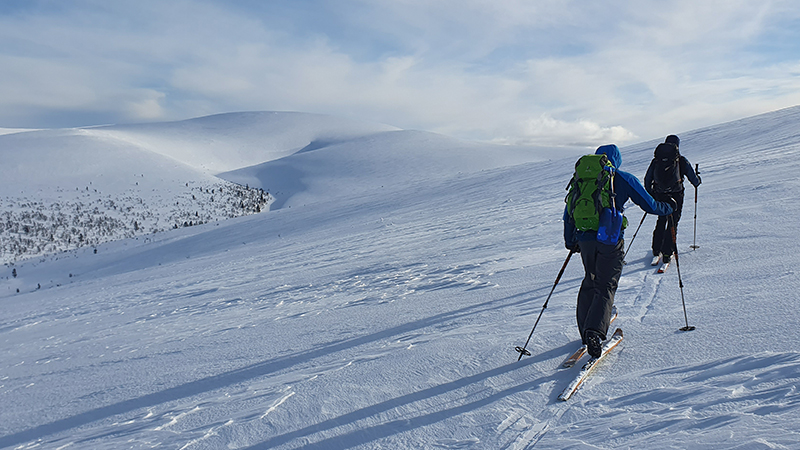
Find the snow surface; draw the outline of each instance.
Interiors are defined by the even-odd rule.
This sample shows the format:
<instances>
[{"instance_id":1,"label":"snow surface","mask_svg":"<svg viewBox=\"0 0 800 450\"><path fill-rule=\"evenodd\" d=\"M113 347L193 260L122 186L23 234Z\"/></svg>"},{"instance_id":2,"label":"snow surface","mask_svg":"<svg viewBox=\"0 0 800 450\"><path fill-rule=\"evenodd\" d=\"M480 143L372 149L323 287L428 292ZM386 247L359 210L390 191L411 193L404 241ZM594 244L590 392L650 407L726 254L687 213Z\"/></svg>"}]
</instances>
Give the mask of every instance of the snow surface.
<instances>
[{"instance_id":1,"label":"snow surface","mask_svg":"<svg viewBox=\"0 0 800 450\"><path fill-rule=\"evenodd\" d=\"M113 126L96 128L92 130L136 145L183 162L196 168L211 173L238 169L287 156L310 147L319 147L367 135L399 129L387 125L352 121L326 115L284 112L241 112L215 115L177 122Z\"/></svg>"},{"instance_id":2,"label":"snow surface","mask_svg":"<svg viewBox=\"0 0 800 450\"><path fill-rule=\"evenodd\" d=\"M521 149L465 143L422 132L380 129L312 137L315 122L285 131L292 148L276 145L262 161L233 153L236 164L225 165L224 147L207 146L192 165L162 149L146 161L138 151L125 158L128 164L157 165L164 156L163 175L192 166L201 174L280 185L272 211L98 246L29 260L5 267L0 286L0 448L342 449L346 448L545 449L800 449L800 312L797 307L798 255L800 107L680 134L683 154L699 165L703 183L698 191L696 250L688 249L693 242L694 191L689 189L678 239L680 269L690 333L677 330L685 324L677 267L659 276L650 265L649 241L654 219L649 216L631 247L615 301L626 338L568 403L555 399L581 367L559 369L560 362L579 345L573 308L583 269L578 261L570 262L529 345L532 355L518 362L514 346L523 344L567 254L562 241L563 198L576 156L574 150ZM47 139L54 154L84 133L123 133L122 128L55 132L11 135L23 150L42 151L36 140ZM139 142L183 142L186 123L130 129ZM623 148L623 169L643 177L656 141ZM629 205L628 244L642 215L637 207ZM248 128L226 115L232 129ZM202 136L225 135L225 125Z\"/></svg>"},{"instance_id":3,"label":"snow surface","mask_svg":"<svg viewBox=\"0 0 800 450\"><path fill-rule=\"evenodd\" d=\"M11 134L29 131L37 131L34 129L30 129L10 128L0 128L0 135Z\"/></svg>"}]
</instances>

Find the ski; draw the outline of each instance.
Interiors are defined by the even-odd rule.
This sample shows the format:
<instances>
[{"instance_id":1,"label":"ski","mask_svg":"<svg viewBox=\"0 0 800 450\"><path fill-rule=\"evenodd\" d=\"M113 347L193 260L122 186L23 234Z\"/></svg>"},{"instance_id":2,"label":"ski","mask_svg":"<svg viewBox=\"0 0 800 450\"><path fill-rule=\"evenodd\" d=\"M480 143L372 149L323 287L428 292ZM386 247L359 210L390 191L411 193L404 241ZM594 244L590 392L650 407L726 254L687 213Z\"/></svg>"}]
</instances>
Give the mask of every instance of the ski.
<instances>
[{"instance_id":1,"label":"ski","mask_svg":"<svg viewBox=\"0 0 800 450\"><path fill-rule=\"evenodd\" d=\"M569 368L574 366L577 362L586 352L586 345L582 344L579 349L572 354L562 363L561 368Z\"/></svg>"},{"instance_id":2,"label":"ski","mask_svg":"<svg viewBox=\"0 0 800 450\"><path fill-rule=\"evenodd\" d=\"M600 357L591 359L585 363L577 377L565 388L559 396L558 399L562 401L568 401L593 371L600 361L623 340L623 334L621 329L618 327L611 337L604 343Z\"/></svg>"},{"instance_id":3,"label":"ski","mask_svg":"<svg viewBox=\"0 0 800 450\"><path fill-rule=\"evenodd\" d=\"M651 262L651 266L657 266L659 263L661 259L661 255L656 255L658 256L654 256Z\"/></svg>"},{"instance_id":4,"label":"ski","mask_svg":"<svg viewBox=\"0 0 800 450\"><path fill-rule=\"evenodd\" d=\"M665 263L664 263L658 268L657 273L661 274L665 273L671 263L667 262Z\"/></svg>"},{"instance_id":5,"label":"ski","mask_svg":"<svg viewBox=\"0 0 800 450\"><path fill-rule=\"evenodd\" d=\"M583 356L586 352L586 345L582 344L579 348L564 361L561 366L563 368L570 368L574 366ZM616 307L612 307L612 313L610 321L610 324L614 322L618 315Z\"/></svg>"}]
</instances>

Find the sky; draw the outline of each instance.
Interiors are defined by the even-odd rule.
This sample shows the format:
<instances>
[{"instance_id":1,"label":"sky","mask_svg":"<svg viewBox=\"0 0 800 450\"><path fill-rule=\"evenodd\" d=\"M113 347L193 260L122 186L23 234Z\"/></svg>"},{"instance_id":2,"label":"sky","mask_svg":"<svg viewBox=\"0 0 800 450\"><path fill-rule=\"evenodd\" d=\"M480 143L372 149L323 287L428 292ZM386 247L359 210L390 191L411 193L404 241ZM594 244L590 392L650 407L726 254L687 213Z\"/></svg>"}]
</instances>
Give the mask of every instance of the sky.
<instances>
[{"instance_id":1,"label":"sky","mask_svg":"<svg viewBox=\"0 0 800 450\"><path fill-rule=\"evenodd\" d=\"M179 120L225 112L263 110L319 113L441 133L461 138L515 144L598 146L605 143L630 144L800 104L800 8L794 0L602 0L593 2L556 0L298 0L287 1L156 0L3 0L0 4L0 128L52 128Z\"/></svg>"}]
</instances>

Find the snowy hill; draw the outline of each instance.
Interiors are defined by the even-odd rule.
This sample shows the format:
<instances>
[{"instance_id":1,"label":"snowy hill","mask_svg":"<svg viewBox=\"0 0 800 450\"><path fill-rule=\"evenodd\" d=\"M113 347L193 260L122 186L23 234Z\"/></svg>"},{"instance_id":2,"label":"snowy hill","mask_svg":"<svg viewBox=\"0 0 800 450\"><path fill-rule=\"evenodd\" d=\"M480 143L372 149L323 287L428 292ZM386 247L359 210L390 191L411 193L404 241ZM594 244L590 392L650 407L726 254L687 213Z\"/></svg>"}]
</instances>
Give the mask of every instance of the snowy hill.
<instances>
[{"instance_id":1,"label":"snowy hill","mask_svg":"<svg viewBox=\"0 0 800 450\"><path fill-rule=\"evenodd\" d=\"M466 142L431 133L415 131L390 131L336 143L315 143L285 158L220 174L220 177L240 184L253 186L268 190L278 197L274 209L289 205L301 205L306 202L330 201L344 197L360 197L375 190L408 192L419 183L425 183L435 179L444 179L459 175L534 161L540 161L566 154L578 154L584 150L502 146Z\"/></svg>"},{"instance_id":2,"label":"snowy hill","mask_svg":"<svg viewBox=\"0 0 800 450\"><path fill-rule=\"evenodd\" d=\"M123 238L148 235L191 224L210 222L265 210L273 199L260 190L237 186L176 160L114 137L102 129L68 129L31 131L0 136L0 152L4 163L0 168L0 176L4 181L0 190L0 205L3 211L0 220L0 261L7 262L98 244Z\"/></svg>"},{"instance_id":3,"label":"snowy hill","mask_svg":"<svg viewBox=\"0 0 800 450\"><path fill-rule=\"evenodd\" d=\"M241 112L215 115L177 122L110 126L92 130L180 161L195 168L214 174L259 164L293 154L312 144L344 142L355 138L398 129L387 125L357 122L326 115L286 112Z\"/></svg>"},{"instance_id":4,"label":"snowy hill","mask_svg":"<svg viewBox=\"0 0 800 450\"><path fill-rule=\"evenodd\" d=\"M359 190L374 190L390 182L404 184L417 180L546 158L552 149L516 148L466 143L430 133L403 131L385 125L355 122L324 115L266 112L223 114L178 122L97 127L88 129L40 130L0 135L0 154L5 162L0 168L0 176L6 181L0 189L0 203L5 211L0 222L0 261L11 262L131 237L143 237L179 227L218 221L306 201L309 196L318 202L339 195L353 195Z\"/></svg>"},{"instance_id":5,"label":"snowy hill","mask_svg":"<svg viewBox=\"0 0 800 450\"><path fill-rule=\"evenodd\" d=\"M532 355L518 362L513 346L523 344L566 255L561 236L564 189L574 165L575 151L483 147L421 132L380 129L346 137L347 143L316 137L292 143L294 151L262 161L239 155L235 166L187 164L176 154L151 150L162 137L124 141L155 154L146 166L165 167L163 176L183 170L250 183L276 193L276 208L264 213L97 245L53 258L32 259L7 268L0 287L0 403L0 448L166 448L183 449L320 448L767 449L800 447L800 356L797 307L799 248L792 223L800 213L797 186L800 108L794 108L681 134L682 150L703 176L697 203L697 250L688 249L693 240L694 192L689 191L679 234L680 268L688 321L698 329L686 333L677 270L658 276L649 265L649 235L655 220L647 218L631 248L615 300L626 338L570 402L555 399L579 369L558 369L560 362L579 344L573 309L583 269L576 260L569 264L529 345ZM623 148L623 169L643 177L656 141ZM629 222L638 225L642 212L629 204ZM38 143L65 131L41 132ZM94 136L131 132L113 127ZM636 229L625 232L629 244Z\"/></svg>"}]
</instances>

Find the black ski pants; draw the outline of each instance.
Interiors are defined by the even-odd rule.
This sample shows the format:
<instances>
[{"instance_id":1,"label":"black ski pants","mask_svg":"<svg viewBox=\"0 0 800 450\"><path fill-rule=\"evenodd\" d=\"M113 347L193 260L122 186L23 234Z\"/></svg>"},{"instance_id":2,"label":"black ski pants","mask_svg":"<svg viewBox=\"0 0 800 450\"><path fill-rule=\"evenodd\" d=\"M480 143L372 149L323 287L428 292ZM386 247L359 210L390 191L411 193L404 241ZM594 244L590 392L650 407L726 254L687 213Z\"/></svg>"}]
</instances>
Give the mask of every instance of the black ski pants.
<instances>
[{"instance_id":1,"label":"black ski pants","mask_svg":"<svg viewBox=\"0 0 800 450\"><path fill-rule=\"evenodd\" d=\"M587 241L579 241L580 252L585 272L585 276L580 287L577 303L577 322L580 334L585 344L585 330L592 330L599 333L604 341L608 331L615 293L617 289L623 266L624 247L623 238L615 245L609 245L600 243L595 240Z\"/></svg>"},{"instance_id":2,"label":"black ski pants","mask_svg":"<svg viewBox=\"0 0 800 450\"><path fill-rule=\"evenodd\" d=\"M665 216L658 216L657 222L653 232L652 247L653 256L657 256L659 253L665 255L672 255L676 249L673 240L670 221L669 222L670 215ZM680 219L684 202L684 191L670 193L655 193L654 198L659 201L665 201L670 198L674 199L677 205L676 209L671 216L675 227L676 237L677 235L677 226Z\"/></svg>"}]
</instances>

